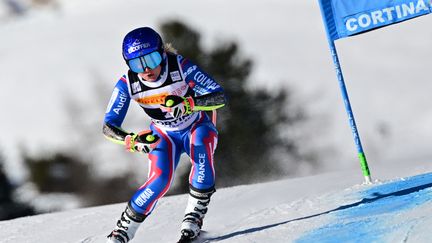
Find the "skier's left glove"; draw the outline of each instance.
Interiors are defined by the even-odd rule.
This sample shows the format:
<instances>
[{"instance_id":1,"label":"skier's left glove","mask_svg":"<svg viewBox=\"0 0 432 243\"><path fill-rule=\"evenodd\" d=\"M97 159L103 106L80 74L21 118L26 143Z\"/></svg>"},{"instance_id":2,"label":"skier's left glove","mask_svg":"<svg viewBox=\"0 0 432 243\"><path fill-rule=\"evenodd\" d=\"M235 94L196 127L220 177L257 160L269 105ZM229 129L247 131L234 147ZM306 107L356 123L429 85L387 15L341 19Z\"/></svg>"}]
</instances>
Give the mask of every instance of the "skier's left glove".
<instances>
[{"instance_id":1,"label":"skier's left glove","mask_svg":"<svg viewBox=\"0 0 432 243\"><path fill-rule=\"evenodd\" d=\"M160 141L160 139L158 135L153 135L152 131L150 130L147 130L140 132L137 134L132 133L126 136L124 141L126 150L130 152L136 152L149 153L150 151L156 147L156 146Z\"/></svg>"},{"instance_id":2,"label":"skier's left glove","mask_svg":"<svg viewBox=\"0 0 432 243\"><path fill-rule=\"evenodd\" d=\"M192 113L194 108L194 99L191 97L184 97L173 95L168 95L165 99L164 103L162 104L161 105L161 110L169 113L172 117L177 118Z\"/></svg>"}]
</instances>

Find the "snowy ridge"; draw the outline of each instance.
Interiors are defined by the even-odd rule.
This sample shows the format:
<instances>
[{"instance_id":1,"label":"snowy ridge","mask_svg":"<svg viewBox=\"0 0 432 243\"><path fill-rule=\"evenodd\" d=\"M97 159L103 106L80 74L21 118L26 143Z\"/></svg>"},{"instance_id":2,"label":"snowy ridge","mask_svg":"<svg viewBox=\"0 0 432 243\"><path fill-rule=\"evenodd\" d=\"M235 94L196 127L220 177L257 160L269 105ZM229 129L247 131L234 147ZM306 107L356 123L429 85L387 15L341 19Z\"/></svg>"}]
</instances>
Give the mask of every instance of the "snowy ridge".
<instances>
[{"instance_id":1,"label":"snowy ridge","mask_svg":"<svg viewBox=\"0 0 432 243\"><path fill-rule=\"evenodd\" d=\"M379 242L429 242L432 237L429 227L432 222L432 174L426 170L418 175L404 178L376 182L372 185L355 184L359 181L356 172L343 172L251 185L220 189L213 197L211 206L203 227L204 232L199 242ZM57 242L90 243L103 242L126 204L119 204L73 210L0 222L0 242L9 243L15 242L26 243L40 242L51 243ZM181 195L162 198L154 213L144 221L133 242L175 242L178 236L178 232L187 196ZM410 167L411 172L416 170Z\"/></svg>"}]
</instances>

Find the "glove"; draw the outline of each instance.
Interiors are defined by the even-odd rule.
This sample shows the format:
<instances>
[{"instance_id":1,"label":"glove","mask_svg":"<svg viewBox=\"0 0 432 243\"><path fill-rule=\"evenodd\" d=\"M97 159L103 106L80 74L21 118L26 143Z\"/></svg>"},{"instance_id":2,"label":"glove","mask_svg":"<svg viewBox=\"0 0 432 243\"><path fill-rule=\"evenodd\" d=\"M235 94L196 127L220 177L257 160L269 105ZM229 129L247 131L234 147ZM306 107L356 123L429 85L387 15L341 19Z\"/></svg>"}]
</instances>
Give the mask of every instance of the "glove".
<instances>
[{"instance_id":1,"label":"glove","mask_svg":"<svg viewBox=\"0 0 432 243\"><path fill-rule=\"evenodd\" d=\"M161 110L169 113L172 117L177 118L187 114L191 114L193 111L194 105L194 101L192 97L184 97L173 95L168 95L165 99L165 100L164 104L161 104Z\"/></svg>"},{"instance_id":2,"label":"glove","mask_svg":"<svg viewBox=\"0 0 432 243\"><path fill-rule=\"evenodd\" d=\"M126 136L124 142L125 140L125 147L127 151L132 152L137 152L148 153L153 149L157 146L156 145L160 142L160 139L158 135L153 135L151 130L147 130L140 132L137 134L132 133Z\"/></svg>"}]
</instances>

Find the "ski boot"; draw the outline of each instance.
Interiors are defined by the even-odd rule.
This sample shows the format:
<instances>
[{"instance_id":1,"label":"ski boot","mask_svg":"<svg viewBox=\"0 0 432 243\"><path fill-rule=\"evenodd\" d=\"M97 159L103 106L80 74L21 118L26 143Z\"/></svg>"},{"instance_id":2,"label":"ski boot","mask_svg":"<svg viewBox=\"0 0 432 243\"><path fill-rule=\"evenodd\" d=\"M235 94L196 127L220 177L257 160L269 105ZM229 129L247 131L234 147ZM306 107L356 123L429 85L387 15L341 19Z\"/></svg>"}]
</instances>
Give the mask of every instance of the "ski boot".
<instances>
[{"instance_id":1,"label":"ski boot","mask_svg":"<svg viewBox=\"0 0 432 243\"><path fill-rule=\"evenodd\" d=\"M178 243L191 242L199 236L203 223L203 219L208 209L208 203L209 205L211 195L215 192L214 188L204 191L199 192L195 189L191 188L189 194L188 203L185 211L185 215L181 227L181 237Z\"/></svg>"},{"instance_id":2,"label":"ski boot","mask_svg":"<svg viewBox=\"0 0 432 243\"><path fill-rule=\"evenodd\" d=\"M137 213L128 205L125 210L121 215L120 219L118 220L115 229L106 237L108 238L107 243L126 243L130 241L134 236L141 223L143 222L146 216L145 215L141 215Z\"/></svg>"}]
</instances>

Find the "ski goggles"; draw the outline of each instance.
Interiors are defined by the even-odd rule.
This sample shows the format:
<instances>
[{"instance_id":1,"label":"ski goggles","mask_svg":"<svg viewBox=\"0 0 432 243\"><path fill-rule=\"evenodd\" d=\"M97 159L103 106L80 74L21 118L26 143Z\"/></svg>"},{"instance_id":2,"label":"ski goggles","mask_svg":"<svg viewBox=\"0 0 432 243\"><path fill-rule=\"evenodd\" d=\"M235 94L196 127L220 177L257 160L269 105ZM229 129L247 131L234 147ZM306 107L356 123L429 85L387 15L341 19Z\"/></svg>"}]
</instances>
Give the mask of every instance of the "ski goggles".
<instances>
[{"instance_id":1,"label":"ski goggles","mask_svg":"<svg viewBox=\"0 0 432 243\"><path fill-rule=\"evenodd\" d=\"M160 65L162 61L162 57L160 53L156 51L149 54L126 61L128 65L131 70L136 73L143 73L147 67L151 69L153 69Z\"/></svg>"}]
</instances>

